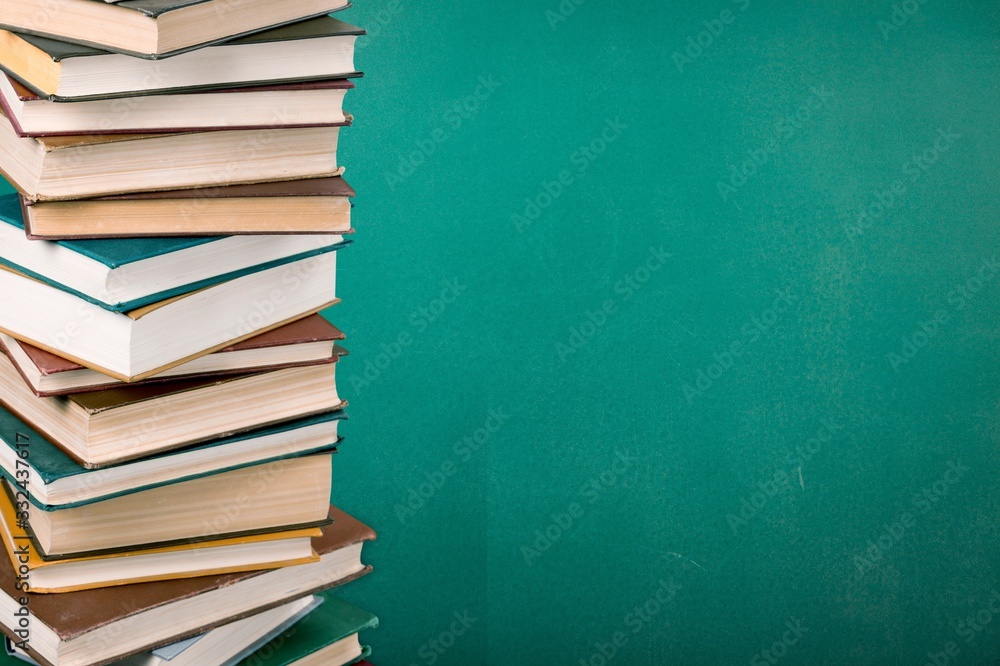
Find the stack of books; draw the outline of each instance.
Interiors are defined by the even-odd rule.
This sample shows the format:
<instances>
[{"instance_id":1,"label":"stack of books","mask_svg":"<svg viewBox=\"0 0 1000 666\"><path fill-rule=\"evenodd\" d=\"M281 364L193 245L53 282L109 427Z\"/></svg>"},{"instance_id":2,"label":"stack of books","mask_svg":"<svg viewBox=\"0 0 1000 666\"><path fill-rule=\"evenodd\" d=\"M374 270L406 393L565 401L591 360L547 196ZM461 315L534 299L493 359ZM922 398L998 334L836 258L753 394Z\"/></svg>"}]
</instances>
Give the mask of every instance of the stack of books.
<instances>
[{"instance_id":1,"label":"stack of books","mask_svg":"<svg viewBox=\"0 0 1000 666\"><path fill-rule=\"evenodd\" d=\"M0 197L0 496L0 629L6 637L0 663L34 662L46 666L324 665L353 664L369 655L358 634L377 625L377 618L334 597L330 590L369 573L361 549L376 533L330 503L332 464L346 405L334 386L344 335L318 313L336 304L336 254L349 243L353 195L337 156L338 133L352 122L342 103L355 78L354 43L364 31L328 15L347 6L347 0L1 0L0 16L0 171L18 193Z\"/></svg>"}]
</instances>

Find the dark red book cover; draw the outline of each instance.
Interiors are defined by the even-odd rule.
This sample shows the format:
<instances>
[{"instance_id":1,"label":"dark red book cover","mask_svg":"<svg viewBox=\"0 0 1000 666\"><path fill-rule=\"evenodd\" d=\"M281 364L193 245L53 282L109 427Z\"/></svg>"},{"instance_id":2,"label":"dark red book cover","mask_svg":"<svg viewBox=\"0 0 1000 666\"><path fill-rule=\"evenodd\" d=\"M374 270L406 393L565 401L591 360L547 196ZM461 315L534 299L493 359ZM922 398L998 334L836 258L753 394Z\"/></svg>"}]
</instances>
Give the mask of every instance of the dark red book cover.
<instances>
[{"instance_id":1,"label":"dark red book cover","mask_svg":"<svg viewBox=\"0 0 1000 666\"><path fill-rule=\"evenodd\" d=\"M319 342L331 342L344 340L346 335L320 315L316 314L240 342L214 353L218 354ZM22 349L40 374L46 376L85 369L82 365L18 340L17 345ZM239 368L215 372L173 376L161 378L155 377L128 384L129 387L240 374L260 370L256 368ZM28 381L24 369L19 366L17 358L7 351L9 357L34 393L40 397L73 394L104 390L119 384L106 382L64 391L37 391ZM265 366L266 371L335 362L349 352L335 343L329 357L315 361Z\"/></svg>"}]
</instances>

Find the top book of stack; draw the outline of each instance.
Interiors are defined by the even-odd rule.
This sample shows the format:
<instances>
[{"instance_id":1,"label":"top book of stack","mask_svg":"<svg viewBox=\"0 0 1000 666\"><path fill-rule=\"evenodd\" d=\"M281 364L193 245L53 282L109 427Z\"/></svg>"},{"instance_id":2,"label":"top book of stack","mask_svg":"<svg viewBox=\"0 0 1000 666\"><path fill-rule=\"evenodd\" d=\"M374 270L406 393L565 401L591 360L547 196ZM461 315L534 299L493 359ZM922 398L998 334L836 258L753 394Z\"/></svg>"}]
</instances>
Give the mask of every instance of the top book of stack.
<instances>
[{"instance_id":1,"label":"top book of stack","mask_svg":"<svg viewBox=\"0 0 1000 666\"><path fill-rule=\"evenodd\" d=\"M40 96L51 101L79 101L128 97L205 89L219 89L361 76L354 66L354 41L365 31L331 17L322 16L188 51L165 60L149 61L85 45L36 35L32 32L0 30L0 67ZM10 22L11 10L3 1L0 22ZM101 0L73 0L84 4L102 6Z\"/></svg>"},{"instance_id":2,"label":"top book of stack","mask_svg":"<svg viewBox=\"0 0 1000 666\"><path fill-rule=\"evenodd\" d=\"M3 0L4 7L2 25L7 29L148 59L166 58L204 46L329 13L350 6L347 0L48 0L43 5L34 0Z\"/></svg>"}]
</instances>

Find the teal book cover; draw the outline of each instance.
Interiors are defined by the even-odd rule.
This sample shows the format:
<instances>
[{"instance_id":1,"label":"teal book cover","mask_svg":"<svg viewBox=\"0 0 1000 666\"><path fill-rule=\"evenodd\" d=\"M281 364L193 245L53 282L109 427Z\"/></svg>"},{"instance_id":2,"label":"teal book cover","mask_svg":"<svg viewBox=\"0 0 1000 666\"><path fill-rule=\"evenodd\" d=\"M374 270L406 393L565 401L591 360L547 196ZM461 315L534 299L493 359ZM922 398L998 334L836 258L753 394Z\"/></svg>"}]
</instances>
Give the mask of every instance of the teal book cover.
<instances>
[{"instance_id":1,"label":"teal book cover","mask_svg":"<svg viewBox=\"0 0 1000 666\"><path fill-rule=\"evenodd\" d=\"M0 405L0 445L7 450L0 453L0 475L15 484L24 478L20 471L30 467L30 473L45 485L76 476L92 479L88 483L99 485L106 470L88 470L74 460L21 419ZM286 422L273 426L218 439L197 446L174 450L148 459L166 463L173 457L253 440L281 433L287 433L318 424L347 420L347 414L341 410ZM102 494L92 499L53 506L41 503L34 494L28 494L32 503L46 511L72 508L183 481L232 470L239 467L230 466L214 469L204 474L182 476L165 483L141 485L126 491ZM258 464L334 450L340 442L331 442L292 455L277 449L253 463ZM130 462L117 467L129 467Z\"/></svg>"},{"instance_id":2,"label":"teal book cover","mask_svg":"<svg viewBox=\"0 0 1000 666\"><path fill-rule=\"evenodd\" d=\"M111 269L126 268L131 264L223 240L222 237L132 237L130 238L52 241L36 240L31 243L53 243L70 251L93 260ZM311 257L339 250L350 244L348 239L339 243L316 248L279 259L262 263L240 270L217 275L181 286L127 301L110 303L97 299L50 278L41 272L30 270L5 258L0 247L0 264L7 266L108 310L116 312L128 312L155 303L248 275ZM16 194L6 194L0 197L0 222L24 230L24 223L20 196Z\"/></svg>"},{"instance_id":3,"label":"teal book cover","mask_svg":"<svg viewBox=\"0 0 1000 666\"><path fill-rule=\"evenodd\" d=\"M293 626L241 662L237 666L289 666L309 657L343 639L379 627L379 621L376 616L341 600L327 591L318 595L324 599L319 607ZM367 639L361 636L361 654L342 662L327 662L331 666L354 663L368 656L372 650L363 642Z\"/></svg>"}]
</instances>

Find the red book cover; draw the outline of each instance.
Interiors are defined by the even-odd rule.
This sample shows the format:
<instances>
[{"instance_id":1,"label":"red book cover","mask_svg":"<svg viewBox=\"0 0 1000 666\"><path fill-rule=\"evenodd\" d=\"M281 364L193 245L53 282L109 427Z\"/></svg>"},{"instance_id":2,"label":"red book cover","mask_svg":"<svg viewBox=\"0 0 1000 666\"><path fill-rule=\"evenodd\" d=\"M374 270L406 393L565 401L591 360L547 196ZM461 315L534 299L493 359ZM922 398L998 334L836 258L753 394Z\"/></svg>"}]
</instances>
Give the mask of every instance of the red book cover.
<instances>
[{"instance_id":1,"label":"red book cover","mask_svg":"<svg viewBox=\"0 0 1000 666\"><path fill-rule=\"evenodd\" d=\"M189 380L239 374L261 370L271 370L336 362L342 356L347 355L348 351L333 342L345 340L345 335L320 315L316 314L248 339L214 353L218 355L234 352L280 347L317 342L330 342L332 351L328 357L313 361L231 369L205 373L171 375L167 377L155 377L128 384L129 387L183 380ZM85 370L84 366L26 343L15 340L12 344L17 345L38 373L45 377L76 371ZM33 386L25 370L19 362L23 360L21 354L12 354L10 348L0 340L0 344L33 392L40 397L46 397L106 390L124 384L94 371L94 383L65 390L50 391L40 390Z\"/></svg>"}]
</instances>

